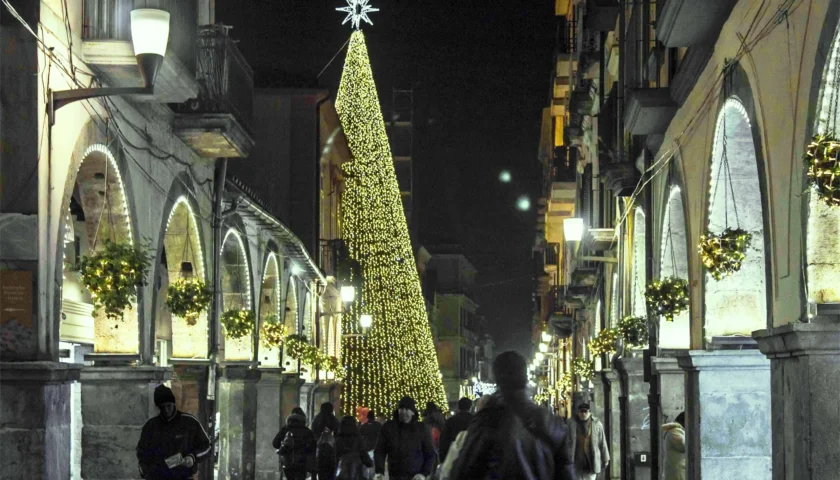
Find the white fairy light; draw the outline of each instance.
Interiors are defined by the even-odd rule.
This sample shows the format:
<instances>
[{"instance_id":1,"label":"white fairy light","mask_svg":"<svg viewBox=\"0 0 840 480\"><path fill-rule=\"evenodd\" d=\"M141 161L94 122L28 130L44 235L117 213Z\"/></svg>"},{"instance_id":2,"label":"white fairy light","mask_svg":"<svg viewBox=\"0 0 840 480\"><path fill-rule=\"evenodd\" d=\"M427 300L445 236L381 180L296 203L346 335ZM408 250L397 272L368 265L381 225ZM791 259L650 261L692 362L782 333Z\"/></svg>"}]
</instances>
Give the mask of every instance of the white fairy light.
<instances>
[{"instance_id":1,"label":"white fairy light","mask_svg":"<svg viewBox=\"0 0 840 480\"><path fill-rule=\"evenodd\" d=\"M367 13L378 12L380 9L372 7L368 4L370 0L347 0L347 6L338 8L335 10L348 13L342 23L343 25L350 21L353 28L359 31L361 19L373 26L373 23Z\"/></svg>"}]
</instances>

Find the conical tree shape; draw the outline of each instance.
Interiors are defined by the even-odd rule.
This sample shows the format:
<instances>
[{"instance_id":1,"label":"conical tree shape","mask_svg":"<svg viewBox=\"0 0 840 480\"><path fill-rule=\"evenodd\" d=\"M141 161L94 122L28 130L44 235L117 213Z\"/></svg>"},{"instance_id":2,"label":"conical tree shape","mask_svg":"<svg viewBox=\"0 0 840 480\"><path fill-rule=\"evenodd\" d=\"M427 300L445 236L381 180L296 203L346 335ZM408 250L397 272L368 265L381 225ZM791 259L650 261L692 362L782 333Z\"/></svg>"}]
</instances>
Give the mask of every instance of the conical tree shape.
<instances>
[{"instance_id":1,"label":"conical tree shape","mask_svg":"<svg viewBox=\"0 0 840 480\"><path fill-rule=\"evenodd\" d=\"M345 337L342 343L342 358L347 370L343 393L344 413L355 414L356 406L369 407L379 414L390 415L402 396L411 395L420 407L430 400L445 410L447 404L413 253L388 139L363 34L358 30L352 34L335 105L354 160L345 164L345 189L342 199L342 230L349 256L360 264L363 281L362 293L344 316L343 332L359 332L359 315L373 315L373 326L365 336Z\"/></svg>"}]
</instances>

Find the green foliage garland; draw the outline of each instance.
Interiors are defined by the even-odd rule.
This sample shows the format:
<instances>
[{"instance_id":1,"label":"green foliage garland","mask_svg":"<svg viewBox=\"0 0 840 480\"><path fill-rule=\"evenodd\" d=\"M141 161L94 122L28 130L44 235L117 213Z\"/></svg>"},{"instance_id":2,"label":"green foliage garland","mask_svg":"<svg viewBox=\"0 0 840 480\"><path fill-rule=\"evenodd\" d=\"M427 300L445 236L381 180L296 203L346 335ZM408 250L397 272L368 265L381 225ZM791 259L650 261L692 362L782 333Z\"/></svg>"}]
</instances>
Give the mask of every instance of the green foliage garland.
<instances>
[{"instance_id":1,"label":"green foliage garland","mask_svg":"<svg viewBox=\"0 0 840 480\"><path fill-rule=\"evenodd\" d=\"M753 235L740 228L733 229L727 228L720 234L709 233L701 236L699 250L703 264L715 280L720 280L739 271L746 254L746 250L750 244Z\"/></svg>"},{"instance_id":2,"label":"green foliage garland","mask_svg":"<svg viewBox=\"0 0 840 480\"><path fill-rule=\"evenodd\" d=\"M250 310L229 310L224 312L221 318L221 322L225 330L227 338L236 339L242 338L252 333L256 318L254 312Z\"/></svg>"},{"instance_id":3,"label":"green foliage garland","mask_svg":"<svg viewBox=\"0 0 840 480\"><path fill-rule=\"evenodd\" d=\"M617 351L617 345L619 337L619 331L615 328L608 328L600 331L596 338L592 339L589 344L589 350L593 355L598 356L605 354L609 355Z\"/></svg>"},{"instance_id":4,"label":"green foliage garland","mask_svg":"<svg viewBox=\"0 0 840 480\"><path fill-rule=\"evenodd\" d=\"M594 373L594 366L593 362L587 360L582 357L578 357L572 360L572 373L578 377L580 381L587 381L593 377Z\"/></svg>"},{"instance_id":5,"label":"green foliage garland","mask_svg":"<svg viewBox=\"0 0 840 480\"><path fill-rule=\"evenodd\" d=\"M165 304L167 308L173 315L184 318L187 324L191 326L196 325L199 315L204 311L208 309L213 298L213 292L205 286L204 282L194 276L187 278L181 278L169 286L167 290L167 298Z\"/></svg>"},{"instance_id":6,"label":"green foliage garland","mask_svg":"<svg viewBox=\"0 0 840 480\"><path fill-rule=\"evenodd\" d=\"M626 316L619 322L618 329L625 342L625 345L629 347L639 347L647 344L649 335L647 318L642 316Z\"/></svg>"},{"instance_id":7,"label":"green foliage garland","mask_svg":"<svg viewBox=\"0 0 840 480\"><path fill-rule=\"evenodd\" d=\"M280 321L280 317L275 314L269 314L263 320L260 330L260 340L264 346L272 348L277 348L283 345L286 338L286 332L285 325Z\"/></svg>"},{"instance_id":8,"label":"green foliage garland","mask_svg":"<svg viewBox=\"0 0 840 480\"><path fill-rule=\"evenodd\" d=\"M133 245L127 242L114 242L105 238L102 249L82 257L75 268L81 275L82 282L91 293L96 310L103 309L108 319L122 319L125 310L130 307L136 300L137 288L146 285L146 276L151 264L151 255L147 244L141 245Z\"/></svg>"},{"instance_id":9,"label":"green foliage garland","mask_svg":"<svg viewBox=\"0 0 840 480\"><path fill-rule=\"evenodd\" d=\"M664 279L654 281L646 287L645 297L648 307L658 315L665 317L666 321L673 321L675 316L687 309L689 304L688 287L688 281L677 277L669 277Z\"/></svg>"},{"instance_id":10,"label":"green foliage garland","mask_svg":"<svg viewBox=\"0 0 840 480\"><path fill-rule=\"evenodd\" d=\"M338 358L333 356L329 356L313 345L309 344L305 336L295 334L288 336L285 341L286 353L291 357L299 360L303 363L324 370L330 371L339 379L343 378L346 372Z\"/></svg>"},{"instance_id":11,"label":"green foliage garland","mask_svg":"<svg viewBox=\"0 0 840 480\"><path fill-rule=\"evenodd\" d=\"M815 135L807 146L804 158L807 168L807 175L810 186L814 188L818 198L831 207L840 206L840 142L833 133Z\"/></svg>"}]
</instances>

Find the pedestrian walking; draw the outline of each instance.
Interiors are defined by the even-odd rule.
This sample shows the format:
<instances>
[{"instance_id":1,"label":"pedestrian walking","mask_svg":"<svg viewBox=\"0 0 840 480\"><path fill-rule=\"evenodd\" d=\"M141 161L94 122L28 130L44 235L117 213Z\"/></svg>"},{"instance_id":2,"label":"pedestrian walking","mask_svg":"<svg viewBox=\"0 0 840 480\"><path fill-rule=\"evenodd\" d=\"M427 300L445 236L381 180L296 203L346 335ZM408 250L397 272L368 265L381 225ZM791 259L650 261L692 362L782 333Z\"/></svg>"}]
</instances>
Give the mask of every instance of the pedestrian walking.
<instances>
[{"instance_id":1,"label":"pedestrian walking","mask_svg":"<svg viewBox=\"0 0 840 480\"><path fill-rule=\"evenodd\" d=\"M175 397L172 391L164 385L159 385L154 391L154 402L160 411L159 415L151 418L144 424L136 450L141 477L146 480L184 480L192 478L197 471L198 464L209 456L211 449L211 442L201 423L193 416L177 410Z\"/></svg>"},{"instance_id":2,"label":"pedestrian walking","mask_svg":"<svg viewBox=\"0 0 840 480\"><path fill-rule=\"evenodd\" d=\"M597 475L606 470L610 460L610 456L602 423L596 418L591 415L589 404L583 403L579 405L575 419L569 423L569 431L574 457L575 470L578 480L595 480Z\"/></svg>"},{"instance_id":3,"label":"pedestrian walking","mask_svg":"<svg viewBox=\"0 0 840 480\"><path fill-rule=\"evenodd\" d=\"M469 425L472 420L473 416L470 412L473 402L468 397L463 397L458 402L458 412L453 416L446 420L443 426L440 444L440 456L441 462L445 461L450 446L461 431L466 431Z\"/></svg>"},{"instance_id":4,"label":"pedestrian walking","mask_svg":"<svg viewBox=\"0 0 840 480\"><path fill-rule=\"evenodd\" d=\"M509 351L499 355L493 363L493 372L496 379L498 390L486 400L482 396L482 406L467 430L461 449L447 477L453 479L506 479L575 480L566 428L560 420L535 404L527 397L525 389L528 381L526 360L516 352Z\"/></svg>"},{"instance_id":5,"label":"pedestrian walking","mask_svg":"<svg viewBox=\"0 0 840 480\"><path fill-rule=\"evenodd\" d=\"M350 416L346 416L341 420L338 433L336 437L336 453L338 460L338 467L336 475L336 480L359 480L363 478L363 467L373 467L373 461L368 452L364 449L363 440L358 426L354 417Z\"/></svg>"},{"instance_id":6,"label":"pedestrian walking","mask_svg":"<svg viewBox=\"0 0 840 480\"><path fill-rule=\"evenodd\" d=\"M383 425L375 451L375 460L376 480L384 479L385 464L388 463L389 480L422 480L432 473L435 459L435 453L429 432L425 426L418 422L418 414L415 401L411 397L405 396L398 402L398 409L394 413L393 418Z\"/></svg>"},{"instance_id":7,"label":"pedestrian walking","mask_svg":"<svg viewBox=\"0 0 840 480\"><path fill-rule=\"evenodd\" d=\"M664 434L663 442L665 451L664 466L663 470L664 476L664 480L685 480L686 476L686 458L685 454L686 450L685 439L685 413L681 412L676 418L674 423L668 423L662 426Z\"/></svg>"},{"instance_id":8,"label":"pedestrian walking","mask_svg":"<svg viewBox=\"0 0 840 480\"><path fill-rule=\"evenodd\" d=\"M287 418L286 422L274 439L272 444L280 456L280 465L286 479L291 480L304 480L308 472L314 471L314 460L316 444L314 434L306 425L306 417L302 409L295 407Z\"/></svg>"},{"instance_id":9,"label":"pedestrian walking","mask_svg":"<svg viewBox=\"0 0 840 480\"><path fill-rule=\"evenodd\" d=\"M373 411L369 410L367 414L367 422L361 425L360 432L362 439L364 451L368 452L369 455L372 459L374 456L374 451L377 444L382 427L382 424L377 422ZM375 469L371 466L363 469L363 477L367 479L372 479L375 473Z\"/></svg>"},{"instance_id":10,"label":"pedestrian walking","mask_svg":"<svg viewBox=\"0 0 840 480\"><path fill-rule=\"evenodd\" d=\"M423 413L423 423L429 431L432 439L432 443L436 451L439 451L441 434L445 421L442 413L437 405L433 402L427 402L426 407Z\"/></svg>"},{"instance_id":11,"label":"pedestrian walking","mask_svg":"<svg viewBox=\"0 0 840 480\"><path fill-rule=\"evenodd\" d=\"M317 439L326 431L328 431L332 434L336 433L339 427L339 422L334 413L334 408L332 403L326 402L321 405L320 411L313 420L311 427Z\"/></svg>"}]
</instances>

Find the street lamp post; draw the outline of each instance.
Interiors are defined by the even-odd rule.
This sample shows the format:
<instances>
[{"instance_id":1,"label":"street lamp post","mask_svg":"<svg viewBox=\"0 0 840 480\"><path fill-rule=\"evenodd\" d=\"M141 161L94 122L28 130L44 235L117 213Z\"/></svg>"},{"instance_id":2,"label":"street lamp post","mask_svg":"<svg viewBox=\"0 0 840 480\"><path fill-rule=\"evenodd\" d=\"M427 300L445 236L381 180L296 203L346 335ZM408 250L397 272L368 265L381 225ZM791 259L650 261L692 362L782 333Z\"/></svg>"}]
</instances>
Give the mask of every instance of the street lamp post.
<instances>
[{"instance_id":1,"label":"street lamp post","mask_svg":"<svg viewBox=\"0 0 840 480\"><path fill-rule=\"evenodd\" d=\"M48 94L49 98L48 109L49 123L52 127L55 123L55 111L68 104L77 101L96 97L117 96L136 94L150 95L154 93L154 84L158 73L163 62L169 35L170 14L163 10L147 8L133 10L130 12L133 47L139 70L144 82L144 87L88 88L57 91L50 90Z\"/></svg>"}]
</instances>

